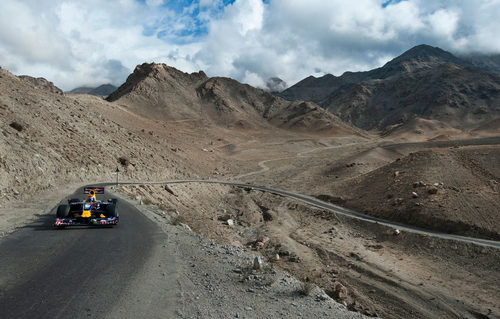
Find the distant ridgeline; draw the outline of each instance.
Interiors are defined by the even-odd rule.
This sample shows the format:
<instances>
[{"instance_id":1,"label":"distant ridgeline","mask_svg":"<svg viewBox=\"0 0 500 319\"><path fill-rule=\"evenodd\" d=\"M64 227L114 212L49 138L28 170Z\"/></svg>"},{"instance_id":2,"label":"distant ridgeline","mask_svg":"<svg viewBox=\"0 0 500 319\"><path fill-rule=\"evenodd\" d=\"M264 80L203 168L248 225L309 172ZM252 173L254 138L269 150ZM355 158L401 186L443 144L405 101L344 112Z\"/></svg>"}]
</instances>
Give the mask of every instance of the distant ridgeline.
<instances>
[{"instance_id":1,"label":"distant ridgeline","mask_svg":"<svg viewBox=\"0 0 500 319\"><path fill-rule=\"evenodd\" d=\"M364 72L346 72L338 77L328 74L318 78L310 76L276 95L291 101L298 100L310 101L316 103L348 123L364 129L383 129L392 125L405 123L415 117L440 121L457 129L471 129L500 116L500 55L486 56L468 56L460 58L439 48L426 45L419 45L407 51L379 68Z\"/></svg>"}]
</instances>

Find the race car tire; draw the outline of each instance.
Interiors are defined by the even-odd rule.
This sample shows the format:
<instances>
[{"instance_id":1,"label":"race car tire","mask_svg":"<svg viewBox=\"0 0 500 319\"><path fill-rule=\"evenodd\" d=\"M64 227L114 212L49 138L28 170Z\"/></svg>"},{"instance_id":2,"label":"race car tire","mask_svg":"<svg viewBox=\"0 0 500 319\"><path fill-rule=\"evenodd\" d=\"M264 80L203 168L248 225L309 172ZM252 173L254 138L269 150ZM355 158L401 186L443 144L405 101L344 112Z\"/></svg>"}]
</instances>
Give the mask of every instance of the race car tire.
<instances>
[{"instance_id":1,"label":"race car tire","mask_svg":"<svg viewBox=\"0 0 500 319\"><path fill-rule=\"evenodd\" d=\"M107 217L118 217L118 212L115 205L113 204L111 204L106 206L106 213Z\"/></svg>"},{"instance_id":2,"label":"race car tire","mask_svg":"<svg viewBox=\"0 0 500 319\"><path fill-rule=\"evenodd\" d=\"M113 198L112 201L112 202L116 207L118 200L115 198Z\"/></svg>"},{"instance_id":3,"label":"race car tire","mask_svg":"<svg viewBox=\"0 0 500 319\"><path fill-rule=\"evenodd\" d=\"M68 217L70 210L70 209L69 205L59 205L57 211L57 215L56 213L57 218L64 218Z\"/></svg>"}]
</instances>

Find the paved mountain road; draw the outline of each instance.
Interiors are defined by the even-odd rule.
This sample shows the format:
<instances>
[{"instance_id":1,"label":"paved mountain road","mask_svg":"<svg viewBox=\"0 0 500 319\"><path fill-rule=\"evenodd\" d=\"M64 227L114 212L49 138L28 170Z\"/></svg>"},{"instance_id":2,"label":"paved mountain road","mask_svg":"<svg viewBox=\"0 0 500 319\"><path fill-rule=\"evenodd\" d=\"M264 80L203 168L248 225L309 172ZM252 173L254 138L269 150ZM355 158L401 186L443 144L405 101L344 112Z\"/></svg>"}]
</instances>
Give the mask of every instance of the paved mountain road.
<instances>
[{"instance_id":1,"label":"paved mountain road","mask_svg":"<svg viewBox=\"0 0 500 319\"><path fill-rule=\"evenodd\" d=\"M18 230L0 241L0 318L81 318L104 317L114 313L113 317L142 317L148 313L147 307L154 298L166 300L164 291L154 290L147 273L158 267L157 258L160 254L156 251L167 239L167 235L153 222L145 217L126 201L119 201L118 207L120 216L124 221L112 228L80 227L73 227L55 231L51 226L55 214L44 216L36 222ZM70 197L80 198L84 196L81 188ZM153 312L146 317L162 317ZM162 277L153 280L170 280ZM133 295L136 290L138 295Z\"/></svg>"},{"instance_id":2,"label":"paved mountain road","mask_svg":"<svg viewBox=\"0 0 500 319\"><path fill-rule=\"evenodd\" d=\"M175 253L162 248L167 242L167 234L125 200L121 200L118 207L121 219L120 224L113 228L71 227L61 230L54 230L51 226L55 213L43 216L39 220L20 229L0 241L0 318L133 318L144 317L151 318L172 317L175 309L179 296L174 296L176 280L175 273L180 266L176 264ZM302 195L282 190L259 186L231 182L204 180L184 180L159 182L140 182L145 184L206 183L230 185L238 187L247 187L300 200L309 204L366 221L378 223L408 231L451 240L456 240L499 248L500 242L433 232L398 224L364 215ZM83 192L80 188L72 197L82 198Z\"/></svg>"}]
</instances>

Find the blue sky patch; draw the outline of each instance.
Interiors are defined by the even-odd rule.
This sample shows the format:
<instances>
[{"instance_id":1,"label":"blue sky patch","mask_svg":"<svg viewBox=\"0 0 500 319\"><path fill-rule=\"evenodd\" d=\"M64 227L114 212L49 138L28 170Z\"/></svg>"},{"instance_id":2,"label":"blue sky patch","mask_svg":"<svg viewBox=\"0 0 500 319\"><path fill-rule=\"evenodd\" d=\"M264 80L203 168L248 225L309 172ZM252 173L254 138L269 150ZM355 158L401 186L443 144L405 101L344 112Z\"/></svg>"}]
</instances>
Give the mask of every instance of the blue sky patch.
<instances>
[{"instance_id":1,"label":"blue sky patch","mask_svg":"<svg viewBox=\"0 0 500 319\"><path fill-rule=\"evenodd\" d=\"M160 39L171 41L178 44L183 44L197 41L208 33L208 21L207 16L211 18L218 18L223 12L225 7L234 3L236 0L227 0L215 1L215 5L200 8L199 1L186 0L178 1L165 1L155 9L154 20L143 23L143 35L148 36L155 36ZM146 0L136 0L139 4L146 5Z\"/></svg>"}]
</instances>

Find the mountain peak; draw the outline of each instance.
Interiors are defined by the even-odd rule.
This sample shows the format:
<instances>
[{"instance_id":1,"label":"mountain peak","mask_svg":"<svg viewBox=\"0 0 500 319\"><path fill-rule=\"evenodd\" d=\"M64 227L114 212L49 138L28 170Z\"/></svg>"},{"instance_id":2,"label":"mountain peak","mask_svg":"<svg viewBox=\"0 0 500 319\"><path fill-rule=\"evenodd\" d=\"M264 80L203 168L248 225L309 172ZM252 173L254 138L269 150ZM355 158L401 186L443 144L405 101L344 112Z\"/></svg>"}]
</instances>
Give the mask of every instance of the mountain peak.
<instances>
[{"instance_id":1,"label":"mountain peak","mask_svg":"<svg viewBox=\"0 0 500 319\"><path fill-rule=\"evenodd\" d=\"M404 52L404 53L387 63L384 67L399 64L406 62L427 63L452 63L462 65L463 61L456 57L452 54L448 52L437 47L433 47L425 44L421 44L414 47Z\"/></svg>"},{"instance_id":2,"label":"mountain peak","mask_svg":"<svg viewBox=\"0 0 500 319\"><path fill-rule=\"evenodd\" d=\"M155 87L164 83L170 83L170 87L193 87L208 79L207 75L202 71L189 74L176 69L163 63L151 63L144 63L140 65L137 65L132 74L129 75L125 83L106 98L110 101L114 101L129 93L136 91L138 87L143 86L147 88Z\"/></svg>"},{"instance_id":3,"label":"mountain peak","mask_svg":"<svg viewBox=\"0 0 500 319\"><path fill-rule=\"evenodd\" d=\"M183 72L175 68L164 63L156 63L144 63L140 65L136 66L134 72L141 72L149 74L168 74L172 76L188 76L201 77L207 79L206 74L202 71L197 72L189 74L190 73Z\"/></svg>"}]
</instances>

